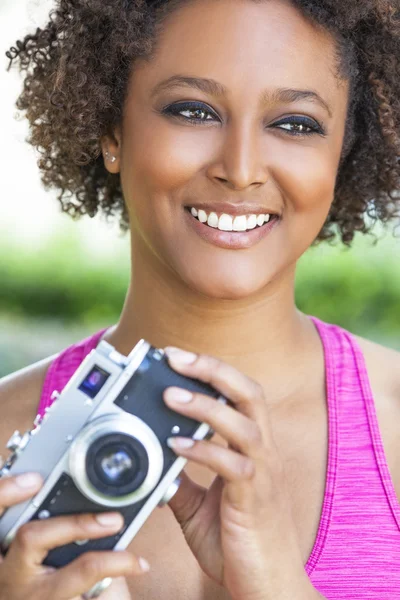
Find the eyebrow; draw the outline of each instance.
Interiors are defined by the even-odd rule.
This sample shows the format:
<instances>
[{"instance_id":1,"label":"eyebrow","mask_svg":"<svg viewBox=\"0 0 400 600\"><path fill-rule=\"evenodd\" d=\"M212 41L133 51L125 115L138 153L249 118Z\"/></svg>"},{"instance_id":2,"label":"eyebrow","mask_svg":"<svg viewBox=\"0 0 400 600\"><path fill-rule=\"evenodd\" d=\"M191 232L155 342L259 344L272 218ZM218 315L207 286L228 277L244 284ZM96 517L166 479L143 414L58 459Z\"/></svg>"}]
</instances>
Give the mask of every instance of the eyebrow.
<instances>
[{"instance_id":1,"label":"eyebrow","mask_svg":"<svg viewBox=\"0 0 400 600\"><path fill-rule=\"evenodd\" d=\"M193 88L210 95L217 97L224 97L228 95L228 89L222 84L212 79L204 78L192 77L181 75L175 75L158 83L152 91L151 97L154 97L158 92L181 87L188 87ZM332 118L332 110L328 103L315 91L287 88L278 88L272 91L266 90L261 93L260 102L265 103L292 103L302 100L307 100L321 105L328 113Z\"/></svg>"}]
</instances>

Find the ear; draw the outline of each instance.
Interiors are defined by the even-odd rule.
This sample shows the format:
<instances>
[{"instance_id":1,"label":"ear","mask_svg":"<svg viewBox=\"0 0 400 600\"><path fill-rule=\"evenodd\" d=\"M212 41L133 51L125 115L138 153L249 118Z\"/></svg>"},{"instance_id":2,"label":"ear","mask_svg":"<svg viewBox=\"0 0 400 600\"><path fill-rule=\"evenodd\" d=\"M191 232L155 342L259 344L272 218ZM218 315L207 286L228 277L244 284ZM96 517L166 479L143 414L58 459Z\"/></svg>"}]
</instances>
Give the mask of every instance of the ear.
<instances>
[{"instance_id":1,"label":"ear","mask_svg":"<svg viewBox=\"0 0 400 600\"><path fill-rule=\"evenodd\" d=\"M105 168L111 173L114 174L119 173L120 169L121 141L121 132L119 127L114 129L114 130L112 135L108 135L104 136L101 140L101 145Z\"/></svg>"}]
</instances>

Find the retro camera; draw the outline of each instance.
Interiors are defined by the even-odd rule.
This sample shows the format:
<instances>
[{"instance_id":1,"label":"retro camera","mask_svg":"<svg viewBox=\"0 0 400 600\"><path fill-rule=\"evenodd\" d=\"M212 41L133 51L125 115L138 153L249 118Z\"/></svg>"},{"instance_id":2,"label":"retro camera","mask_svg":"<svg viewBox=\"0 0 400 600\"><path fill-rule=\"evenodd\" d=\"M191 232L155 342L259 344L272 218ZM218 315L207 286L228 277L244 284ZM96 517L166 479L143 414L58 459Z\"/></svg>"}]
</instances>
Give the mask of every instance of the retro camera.
<instances>
[{"instance_id":1,"label":"retro camera","mask_svg":"<svg viewBox=\"0 0 400 600\"><path fill-rule=\"evenodd\" d=\"M0 545L5 554L19 527L30 520L45 519L55 516L117 509L124 516L124 527L118 534L95 540L80 541L52 549L43 564L61 568L86 551L100 550L125 549L154 509L169 502L179 487L179 474L187 462L185 458L177 456L166 444L167 438L177 434L198 440L210 438L213 433L209 425L180 415L167 407L161 397L167 387L176 386L211 396L220 402L227 402L214 388L197 380L180 375L170 368L164 353L142 339L127 357L120 354L104 340L86 357L61 393L55 392L55 401L42 418L38 416L34 423L35 427L23 435L16 431L9 440L7 447L12 452L0 471L0 477L13 476L30 471L40 472L44 479L44 485L35 497L8 509L0 519ZM97 584L83 596L87 599L96 597L112 583L108 577Z\"/></svg>"}]
</instances>

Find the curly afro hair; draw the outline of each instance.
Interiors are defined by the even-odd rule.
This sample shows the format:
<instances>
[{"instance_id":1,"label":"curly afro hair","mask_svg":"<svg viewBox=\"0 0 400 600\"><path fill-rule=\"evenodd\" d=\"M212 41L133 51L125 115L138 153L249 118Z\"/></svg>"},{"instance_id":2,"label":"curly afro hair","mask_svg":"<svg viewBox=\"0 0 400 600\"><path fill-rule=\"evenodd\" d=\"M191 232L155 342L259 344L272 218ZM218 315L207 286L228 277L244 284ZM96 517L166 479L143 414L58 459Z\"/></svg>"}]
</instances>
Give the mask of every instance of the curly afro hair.
<instances>
[{"instance_id":1,"label":"curly afro hair","mask_svg":"<svg viewBox=\"0 0 400 600\"><path fill-rule=\"evenodd\" d=\"M110 174L105 168L101 150L101 138L110 133L121 122L130 73L136 58L151 60L155 49L157 35L165 18L188 0L58 0L45 27L25 36L5 53L11 63L18 58L20 71L26 71L23 89L16 102L17 109L25 110L30 126L30 137L26 140L37 149L41 156L38 163L44 188L54 187L60 191L58 198L64 211L75 218L83 214L94 216L100 208L107 216L119 215L122 228L127 229L128 221L119 174ZM293 5L316 26L329 31L337 41L337 59L338 75L350 80L350 100L343 149L337 176L334 200L329 215L314 244L324 240L334 240L338 231L343 243L350 246L356 232L369 233L376 222L388 223L400 217L400 0L292 0Z\"/></svg>"}]
</instances>

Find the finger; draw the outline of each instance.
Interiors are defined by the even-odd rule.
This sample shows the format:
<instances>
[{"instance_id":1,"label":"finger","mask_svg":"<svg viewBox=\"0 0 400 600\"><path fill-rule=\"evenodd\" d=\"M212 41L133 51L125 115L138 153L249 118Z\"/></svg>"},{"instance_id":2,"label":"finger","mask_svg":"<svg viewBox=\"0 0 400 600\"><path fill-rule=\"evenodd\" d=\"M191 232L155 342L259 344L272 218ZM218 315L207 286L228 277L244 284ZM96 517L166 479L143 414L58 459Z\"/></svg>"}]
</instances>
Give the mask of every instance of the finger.
<instances>
[{"instance_id":1,"label":"finger","mask_svg":"<svg viewBox=\"0 0 400 600\"><path fill-rule=\"evenodd\" d=\"M26 569L35 568L41 564L51 549L76 541L88 539L96 539L117 533L123 526L122 516L118 513L102 513L97 515L89 514L79 514L71 516L54 517L44 521L36 520L31 521L22 526L18 531L15 538L11 544L6 559L9 563L15 563L25 567Z\"/></svg>"},{"instance_id":2,"label":"finger","mask_svg":"<svg viewBox=\"0 0 400 600\"><path fill-rule=\"evenodd\" d=\"M184 471L180 476L182 480L179 490L171 500L169 505L182 529L186 534L186 526L190 521L194 515L199 513L200 508L207 517L209 522L218 517L220 509L220 499L221 493L224 483L222 478L216 477L208 490L200 486L191 480Z\"/></svg>"},{"instance_id":3,"label":"finger","mask_svg":"<svg viewBox=\"0 0 400 600\"><path fill-rule=\"evenodd\" d=\"M165 351L171 367L180 373L200 380L211 385L232 402L240 410L249 417L253 418L263 409L265 410L267 406L262 387L256 382L245 375L230 365L216 358L205 355L199 355L188 353L176 348L170 347L166 347Z\"/></svg>"},{"instance_id":4,"label":"finger","mask_svg":"<svg viewBox=\"0 0 400 600\"><path fill-rule=\"evenodd\" d=\"M5 509L24 501L28 499L37 493L43 484L43 480L38 473L28 473L13 477L4 477L0 479L0 516L4 511Z\"/></svg>"},{"instance_id":5,"label":"finger","mask_svg":"<svg viewBox=\"0 0 400 600\"><path fill-rule=\"evenodd\" d=\"M202 422L206 422L213 430L219 434L234 448L247 455L256 457L260 455L260 452L264 452L262 431L257 423L233 408L205 395L191 392L180 388L170 387L165 390L163 396L166 403L170 408L184 415Z\"/></svg>"},{"instance_id":6,"label":"finger","mask_svg":"<svg viewBox=\"0 0 400 600\"><path fill-rule=\"evenodd\" d=\"M101 552L87 552L69 564L52 575L50 581L53 592L52 596L58 600L69 600L76 596L80 596L87 592L97 583L104 579L109 577L113 578L117 577L136 576L148 572L150 567L145 559L136 557L128 551L103 551Z\"/></svg>"},{"instance_id":7,"label":"finger","mask_svg":"<svg viewBox=\"0 0 400 600\"><path fill-rule=\"evenodd\" d=\"M181 482L178 490L168 504L172 510L179 523L182 524L191 519L193 515L197 512L204 499L206 489L192 481L186 473L183 470L180 475Z\"/></svg>"},{"instance_id":8,"label":"finger","mask_svg":"<svg viewBox=\"0 0 400 600\"><path fill-rule=\"evenodd\" d=\"M168 438L167 443L177 454L209 468L222 477L225 481L232 482L244 481L252 479L255 473L255 464L252 459L236 452L230 448L226 448L209 441L195 441L189 438L172 437L174 438Z\"/></svg>"}]
</instances>

